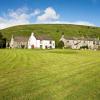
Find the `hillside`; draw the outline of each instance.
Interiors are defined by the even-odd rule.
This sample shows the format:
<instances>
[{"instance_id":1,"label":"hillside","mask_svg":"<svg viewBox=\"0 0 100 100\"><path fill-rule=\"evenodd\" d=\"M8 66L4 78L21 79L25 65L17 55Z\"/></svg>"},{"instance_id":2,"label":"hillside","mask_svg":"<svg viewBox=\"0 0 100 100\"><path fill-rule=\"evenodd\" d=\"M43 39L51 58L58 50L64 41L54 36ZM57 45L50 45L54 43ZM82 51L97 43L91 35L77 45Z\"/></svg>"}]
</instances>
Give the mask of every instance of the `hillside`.
<instances>
[{"instance_id":1,"label":"hillside","mask_svg":"<svg viewBox=\"0 0 100 100\"><path fill-rule=\"evenodd\" d=\"M42 34L45 35L45 34L51 37L55 40L56 40L56 44L59 40L59 37L60 39L62 33L63 33L67 36L70 37L72 36L79 37L83 36L88 37L86 36L91 37L100 37L100 28L96 27L85 26L75 25L58 24L57 24L37 24L33 25L24 25L16 26L8 28L1 30L0 30L7 39L8 40L10 39L12 34L15 36L21 35L28 36L32 33L30 32L34 32L36 36L38 36Z\"/></svg>"}]
</instances>

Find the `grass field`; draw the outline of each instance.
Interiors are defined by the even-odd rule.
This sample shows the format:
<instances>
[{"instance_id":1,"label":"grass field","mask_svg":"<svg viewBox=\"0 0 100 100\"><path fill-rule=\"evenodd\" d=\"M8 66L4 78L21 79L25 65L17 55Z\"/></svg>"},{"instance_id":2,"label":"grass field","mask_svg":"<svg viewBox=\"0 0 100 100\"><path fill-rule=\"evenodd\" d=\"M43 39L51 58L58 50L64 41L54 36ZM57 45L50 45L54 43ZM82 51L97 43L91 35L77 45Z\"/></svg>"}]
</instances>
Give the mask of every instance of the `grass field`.
<instances>
[{"instance_id":1,"label":"grass field","mask_svg":"<svg viewBox=\"0 0 100 100\"><path fill-rule=\"evenodd\" d=\"M8 49L1 49L0 52L0 100L100 100L100 51L89 51L69 50L34 50Z\"/></svg>"}]
</instances>

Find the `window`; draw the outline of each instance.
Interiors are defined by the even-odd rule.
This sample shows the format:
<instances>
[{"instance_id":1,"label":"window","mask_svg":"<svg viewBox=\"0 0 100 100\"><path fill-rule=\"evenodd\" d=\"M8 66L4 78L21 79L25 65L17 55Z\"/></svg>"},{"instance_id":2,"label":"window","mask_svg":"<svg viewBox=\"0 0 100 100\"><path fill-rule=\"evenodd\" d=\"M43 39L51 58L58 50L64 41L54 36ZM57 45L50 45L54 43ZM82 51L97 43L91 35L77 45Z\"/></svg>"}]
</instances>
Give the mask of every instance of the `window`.
<instances>
[{"instance_id":1,"label":"window","mask_svg":"<svg viewBox=\"0 0 100 100\"><path fill-rule=\"evenodd\" d=\"M55 43L53 43L53 46L55 46Z\"/></svg>"},{"instance_id":2,"label":"window","mask_svg":"<svg viewBox=\"0 0 100 100\"><path fill-rule=\"evenodd\" d=\"M52 44L52 41L50 41L50 44Z\"/></svg>"},{"instance_id":3,"label":"window","mask_svg":"<svg viewBox=\"0 0 100 100\"><path fill-rule=\"evenodd\" d=\"M40 45L41 50L42 49L42 45Z\"/></svg>"}]
</instances>

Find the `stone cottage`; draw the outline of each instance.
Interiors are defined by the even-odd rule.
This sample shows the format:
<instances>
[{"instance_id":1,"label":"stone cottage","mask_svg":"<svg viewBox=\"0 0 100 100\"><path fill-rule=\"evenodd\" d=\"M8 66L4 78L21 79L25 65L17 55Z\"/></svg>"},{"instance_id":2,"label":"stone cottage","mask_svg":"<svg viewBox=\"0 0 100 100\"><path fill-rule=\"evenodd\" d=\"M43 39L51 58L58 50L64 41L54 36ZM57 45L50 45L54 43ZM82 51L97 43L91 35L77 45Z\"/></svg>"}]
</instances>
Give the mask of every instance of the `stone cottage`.
<instances>
[{"instance_id":1,"label":"stone cottage","mask_svg":"<svg viewBox=\"0 0 100 100\"><path fill-rule=\"evenodd\" d=\"M74 49L78 49L85 48L94 50L99 48L100 44L100 40L95 38L87 38L81 37L83 38L78 38L72 37L74 38L68 38L67 36L67 38L63 35L65 34L63 34L60 39L60 42L61 40L64 44L65 49L67 47Z\"/></svg>"},{"instance_id":2,"label":"stone cottage","mask_svg":"<svg viewBox=\"0 0 100 100\"><path fill-rule=\"evenodd\" d=\"M19 36L14 37L12 36L10 43L10 48L27 48L28 44L28 38L27 37Z\"/></svg>"}]
</instances>

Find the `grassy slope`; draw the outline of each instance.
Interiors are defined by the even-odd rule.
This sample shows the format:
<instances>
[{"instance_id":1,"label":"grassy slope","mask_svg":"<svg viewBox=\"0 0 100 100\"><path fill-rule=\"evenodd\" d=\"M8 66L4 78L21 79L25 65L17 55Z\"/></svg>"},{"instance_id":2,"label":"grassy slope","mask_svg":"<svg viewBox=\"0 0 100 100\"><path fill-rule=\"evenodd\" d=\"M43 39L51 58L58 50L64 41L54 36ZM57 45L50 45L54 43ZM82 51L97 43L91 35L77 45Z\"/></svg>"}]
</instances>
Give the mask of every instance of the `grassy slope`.
<instances>
[{"instance_id":1,"label":"grassy slope","mask_svg":"<svg viewBox=\"0 0 100 100\"><path fill-rule=\"evenodd\" d=\"M0 100L100 100L100 52L98 51L84 51L64 50L22 50L18 49L6 50L8 49L2 50L1 48L0 53Z\"/></svg>"},{"instance_id":2,"label":"grassy slope","mask_svg":"<svg viewBox=\"0 0 100 100\"><path fill-rule=\"evenodd\" d=\"M17 26L9 28L2 30L1 30L6 38L9 39L10 39L12 34L15 35L19 35L30 36L31 32L34 32L37 36L43 34L50 35L55 41L56 39L56 43L58 42L60 37L61 37L62 32L64 32L66 36L74 36L78 37L82 36L97 37L99 36L100 38L100 28L85 26L69 25L59 24L61 25L47 25L43 24L45 25L39 24L41 25L25 25Z\"/></svg>"}]
</instances>

